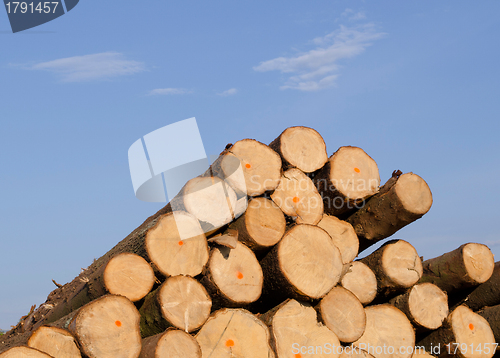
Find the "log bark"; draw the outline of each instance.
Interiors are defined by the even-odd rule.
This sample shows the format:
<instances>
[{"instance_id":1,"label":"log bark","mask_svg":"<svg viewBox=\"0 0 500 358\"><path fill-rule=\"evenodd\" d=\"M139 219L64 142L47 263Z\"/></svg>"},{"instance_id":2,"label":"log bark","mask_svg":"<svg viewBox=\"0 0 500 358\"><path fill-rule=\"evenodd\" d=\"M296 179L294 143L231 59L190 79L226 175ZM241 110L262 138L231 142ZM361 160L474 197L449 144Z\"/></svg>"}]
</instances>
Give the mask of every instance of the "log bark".
<instances>
[{"instance_id":1,"label":"log bark","mask_svg":"<svg viewBox=\"0 0 500 358\"><path fill-rule=\"evenodd\" d=\"M336 217L324 214L321 220L317 225L328 233L331 237L334 243L340 250L342 257L343 265L352 262L358 254L359 242L358 238L351 224Z\"/></svg>"},{"instance_id":2,"label":"log bark","mask_svg":"<svg viewBox=\"0 0 500 358\"><path fill-rule=\"evenodd\" d=\"M206 287L212 298L213 304L213 311L225 307L245 307L254 302L261 296L263 284L263 271L254 253L246 246L239 242L234 250L227 247L217 247L212 249L209 261L205 268L200 282Z\"/></svg>"},{"instance_id":3,"label":"log bark","mask_svg":"<svg viewBox=\"0 0 500 358\"><path fill-rule=\"evenodd\" d=\"M430 283L422 283L415 285L409 289L405 293L390 300L389 303L395 306L403 312L417 329L417 333L421 333L427 331L436 329L440 327L445 319L448 315L448 298L445 292L435 285Z\"/></svg>"},{"instance_id":4,"label":"log bark","mask_svg":"<svg viewBox=\"0 0 500 358\"><path fill-rule=\"evenodd\" d=\"M70 332L64 329L47 326L42 326L33 332L27 343L29 347L37 349L55 358L81 358L80 348L79 350L76 340Z\"/></svg>"},{"instance_id":5,"label":"log bark","mask_svg":"<svg viewBox=\"0 0 500 358\"><path fill-rule=\"evenodd\" d=\"M360 252L377 242L390 236L405 226L420 218L429 211L432 204L432 194L426 182L418 175L411 173L407 173L399 176L400 171L395 171L392 178L382 187L378 193L368 200L362 208L350 216L347 220L354 228L360 240Z\"/></svg>"},{"instance_id":6,"label":"log bark","mask_svg":"<svg viewBox=\"0 0 500 358\"><path fill-rule=\"evenodd\" d=\"M281 158L276 152L264 144L252 139L243 139L226 149L212 165L209 171L214 175L219 177L224 180L236 191L238 195L258 196L273 190L278 186L281 175Z\"/></svg>"},{"instance_id":7,"label":"log bark","mask_svg":"<svg viewBox=\"0 0 500 358\"><path fill-rule=\"evenodd\" d=\"M366 314L363 306L356 296L348 290L340 286L336 286L322 299L317 307L320 319L329 329L335 333L340 341L344 343L351 343L359 339L364 332L366 325Z\"/></svg>"},{"instance_id":8,"label":"log bark","mask_svg":"<svg viewBox=\"0 0 500 358\"><path fill-rule=\"evenodd\" d=\"M290 127L281 133L279 137L272 142L269 147L277 152L281 157L283 170L287 170L291 168L297 168L306 173L310 173L322 168L328 159L325 142L320 134L313 129L306 127L299 126L297 127Z\"/></svg>"},{"instance_id":9,"label":"log bark","mask_svg":"<svg viewBox=\"0 0 500 358\"><path fill-rule=\"evenodd\" d=\"M269 326L271 334L271 343L276 353L277 358L294 357L301 357L304 355L318 357L332 357L336 358L339 356L340 344L339 340L335 334L325 326L317 321L317 316L314 308L307 304L291 299L284 302L261 316L261 320ZM315 348L321 347L321 352ZM312 347L314 352L310 351Z\"/></svg>"},{"instance_id":10,"label":"log bark","mask_svg":"<svg viewBox=\"0 0 500 358\"><path fill-rule=\"evenodd\" d=\"M415 333L413 327L405 315L400 310L389 304L384 304L365 307L367 321L365 331L359 340L352 344L358 348L364 350L378 358L411 358L412 352L405 349L409 347L415 346ZM385 349L387 345L394 349L392 353L389 348Z\"/></svg>"},{"instance_id":11,"label":"log bark","mask_svg":"<svg viewBox=\"0 0 500 358\"><path fill-rule=\"evenodd\" d=\"M231 358L236 357L269 358L275 358L269 342L270 336L269 331L266 325L251 313L243 309L223 309L215 312L207 321L200 330L195 337L201 349L203 357Z\"/></svg>"},{"instance_id":12,"label":"log bark","mask_svg":"<svg viewBox=\"0 0 500 358\"><path fill-rule=\"evenodd\" d=\"M0 354L0 358L54 358L49 355L36 349L28 347L22 346L18 346L20 347L15 347L8 350Z\"/></svg>"},{"instance_id":13,"label":"log bark","mask_svg":"<svg viewBox=\"0 0 500 358\"><path fill-rule=\"evenodd\" d=\"M284 234L286 229L286 221L283 213L279 207L273 202L263 197L252 199L249 203L245 213L230 225L230 228L238 231L238 239L253 250L258 251L268 248L277 244Z\"/></svg>"},{"instance_id":14,"label":"log bark","mask_svg":"<svg viewBox=\"0 0 500 358\"><path fill-rule=\"evenodd\" d=\"M404 240L393 240L386 243L377 250L368 256L360 260L373 270L376 276L378 289L377 298L379 301L389 297L394 296L417 283L422 276L422 265L421 260L413 246Z\"/></svg>"},{"instance_id":15,"label":"log bark","mask_svg":"<svg viewBox=\"0 0 500 358\"><path fill-rule=\"evenodd\" d=\"M175 329L168 329L168 331L143 339L142 344L142 349L139 358L202 358L201 349L195 338L183 331Z\"/></svg>"},{"instance_id":16,"label":"log bark","mask_svg":"<svg viewBox=\"0 0 500 358\"><path fill-rule=\"evenodd\" d=\"M489 324L495 338L496 343L500 343L500 305L489 307L485 307L479 311L477 313L485 319Z\"/></svg>"},{"instance_id":17,"label":"log bark","mask_svg":"<svg viewBox=\"0 0 500 358\"><path fill-rule=\"evenodd\" d=\"M264 289L263 298L267 304L272 304L271 308L286 298L295 298L301 300L308 301L321 298L329 292L339 281L343 266L340 252L326 232L320 227L304 224L294 226L286 232L283 238L266 256L261 262L264 275Z\"/></svg>"},{"instance_id":18,"label":"log bark","mask_svg":"<svg viewBox=\"0 0 500 358\"><path fill-rule=\"evenodd\" d=\"M477 311L482 308L486 306L495 306L500 304L500 261L495 263L494 269L492 274L490 278L485 282L476 287L463 299L459 302L457 306L464 304L474 311Z\"/></svg>"},{"instance_id":19,"label":"log bark","mask_svg":"<svg viewBox=\"0 0 500 358\"><path fill-rule=\"evenodd\" d=\"M465 358L491 358L494 354L495 346L495 339L492 331L486 319L475 313L465 306L459 306L449 314L442 327L434 331L418 343L418 346L424 346L427 352L434 354L439 357L450 356ZM440 347L439 351L436 347Z\"/></svg>"},{"instance_id":20,"label":"log bark","mask_svg":"<svg viewBox=\"0 0 500 358\"><path fill-rule=\"evenodd\" d=\"M138 358L141 348L141 341L139 325L140 315L133 303L125 297L110 294L97 299L81 308L76 314L74 318L69 325L69 330L78 340L81 351L90 358L114 358L118 357L129 358Z\"/></svg>"},{"instance_id":21,"label":"log bark","mask_svg":"<svg viewBox=\"0 0 500 358\"><path fill-rule=\"evenodd\" d=\"M313 183L311 179L298 169L292 168L284 172L279 185L271 196L271 198L282 211L286 215L292 218L298 224L304 223L313 225L318 223L322 219L323 213L323 204L322 199Z\"/></svg>"},{"instance_id":22,"label":"log bark","mask_svg":"<svg viewBox=\"0 0 500 358\"><path fill-rule=\"evenodd\" d=\"M157 289L146 296L143 304L140 309L141 318L140 325L142 338L158 334L170 327L175 327L183 330L187 332L191 332L197 329L206 321L210 314L212 302L205 288L196 280L190 277L184 276L173 276L168 279Z\"/></svg>"},{"instance_id":23,"label":"log bark","mask_svg":"<svg viewBox=\"0 0 500 358\"><path fill-rule=\"evenodd\" d=\"M356 209L362 207L367 199L377 193L380 183L380 178L377 163L360 148L347 146L340 148L331 156L326 164L314 177L314 182L324 202L325 213L336 216L343 215Z\"/></svg>"},{"instance_id":24,"label":"log bark","mask_svg":"<svg viewBox=\"0 0 500 358\"><path fill-rule=\"evenodd\" d=\"M495 265L493 255L488 247L482 244L474 243L469 243L460 246L459 248L435 258L427 260L423 262L423 274L421 282L431 282L439 287L450 295L459 291L476 286L487 281L491 276Z\"/></svg>"},{"instance_id":25,"label":"log bark","mask_svg":"<svg viewBox=\"0 0 500 358\"><path fill-rule=\"evenodd\" d=\"M345 265L347 269L340 280L340 284L345 288L352 292L360 301L364 305L370 304L375 298L377 294L377 279L374 273L367 265L360 261L356 261Z\"/></svg>"}]
</instances>

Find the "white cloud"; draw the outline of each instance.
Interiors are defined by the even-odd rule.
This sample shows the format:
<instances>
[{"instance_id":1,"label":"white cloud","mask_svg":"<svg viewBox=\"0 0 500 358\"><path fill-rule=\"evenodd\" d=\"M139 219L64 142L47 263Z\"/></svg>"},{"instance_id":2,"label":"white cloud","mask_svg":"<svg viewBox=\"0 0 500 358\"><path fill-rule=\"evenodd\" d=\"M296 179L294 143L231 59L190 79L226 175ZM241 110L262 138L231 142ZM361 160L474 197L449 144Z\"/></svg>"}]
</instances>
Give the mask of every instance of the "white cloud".
<instances>
[{"instance_id":1,"label":"white cloud","mask_svg":"<svg viewBox=\"0 0 500 358\"><path fill-rule=\"evenodd\" d=\"M372 41L379 39L386 34L377 32L373 24L366 24L364 25L350 28L341 25L339 30L333 32L323 37L315 38L313 41L318 47L307 52L302 52L297 55L290 57L280 57L270 60L262 62L257 66L252 68L256 71L263 72L276 70L282 73L289 73L294 75L288 78L284 85L279 88L284 89L295 89L305 91L314 91L330 87L334 84L337 77L339 68L338 61L342 59L354 57L364 52L366 48L372 44Z\"/></svg>"},{"instance_id":2,"label":"white cloud","mask_svg":"<svg viewBox=\"0 0 500 358\"><path fill-rule=\"evenodd\" d=\"M354 12L354 10L347 8L341 15L342 17L346 17L349 20L355 21L365 19L366 17L365 13L363 12Z\"/></svg>"},{"instance_id":3,"label":"white cloud","mask_svg":"<svg viewBox=\"0 0 500 358\"><path fill-rule=\"evenodd\" d=\"M123 54L115 52L104 52L95 54L80 56L69 57L36 64L27 68L33 70L43 70L55 73L61 76L63 82L80 82L96 80L119 76L128 75L140 72L145 71L145 65L141 62L134 61L125 59Z\"/></svg>"},{"instance_id":4,"label":"white cloud","mask_svg":"<svg viewBox=\"0 0 500 358\"><path fill-rule=\"evenodd\" d=\"M193 92L182 88L160 88L158 89L150 90L149 95L169 95L184 94L188 94Z\"/></svg>"},{"instance_id":5,"label":"white cloud","mask_svg":"<svg viewBox=\"0 0 500 358\"><path fill-rule=\"evenodd\" d=\"M217 93L217 95L222 96L229 96L234 95L239 91L235 88L230 88L232 89L229 89L220 93Z\"/></svg>"}]
</instances>

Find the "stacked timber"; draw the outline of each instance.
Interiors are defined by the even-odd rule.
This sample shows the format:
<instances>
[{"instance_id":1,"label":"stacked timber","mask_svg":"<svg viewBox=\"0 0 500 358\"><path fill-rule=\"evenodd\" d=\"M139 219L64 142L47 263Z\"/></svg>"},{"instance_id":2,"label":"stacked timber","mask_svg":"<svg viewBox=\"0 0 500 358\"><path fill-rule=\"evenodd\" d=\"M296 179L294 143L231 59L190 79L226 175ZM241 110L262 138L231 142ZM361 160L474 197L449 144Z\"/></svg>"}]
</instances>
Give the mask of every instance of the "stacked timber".
<instances>
[{"instance_id":1,"label":"stacked timber","mask_svg":"<svg viewBox=\"0 0 500 358\"><path fill-rule=\"evenodd\" d=\"M359 253L425 215L432 206L432 194L426 182L417 174L395 171L382 187L377 164L362 148L342 147L329 157L322 136L310 127L290 127L268 145L252 139L243 139L227 147L206 173L188 181L172 201L69 283L58 286L41 306L22 318L17 326L0 339L0 357L181 358L272 358L332 357L337 358L396 358L458 356L466 358L492 358L500 337L500 263L495 264L490 248L478 243L467 243L450 252L424 262L410 242L400 239L387 241L370 254L360 258Z\"/></svg>"}]
</instances>

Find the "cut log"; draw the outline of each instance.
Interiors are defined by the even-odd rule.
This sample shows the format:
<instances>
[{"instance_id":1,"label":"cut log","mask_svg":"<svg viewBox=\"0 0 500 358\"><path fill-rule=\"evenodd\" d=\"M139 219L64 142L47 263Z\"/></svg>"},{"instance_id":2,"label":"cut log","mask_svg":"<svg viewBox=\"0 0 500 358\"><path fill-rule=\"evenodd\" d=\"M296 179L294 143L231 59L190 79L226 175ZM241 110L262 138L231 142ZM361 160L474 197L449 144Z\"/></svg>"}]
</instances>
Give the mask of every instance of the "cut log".
<instances>
[{"instance_id":1,"label":"cut log","mask_svg":"<svg viewBox=\"0 0 500 358\"><path fill-rule=\"evenodd\" d=\"M500 304L500 261L495 263L494 269L492 274L490 278L485 282L474 288L464 299L460 301L458 305L464 304L474 311L478 311L480 309L487 306L495 306Z\"/></svg>"},{"instance_id":2,"label":"cut log","mask_svg":"<svg viewBox=\"0 0 500 358\"><path fill-rule=\"evenodd\" d=\"M378 358L411 358L415 341L415 333L413 327L405 315L400 310L389 304L384 304L365 307L367 321L365 331L359 340L353 343L353 345L369 353Z\"/></svg>"},{"instance_id":3,"label":"cut log","mask_svg":"<svg viewBox=\"0 0 500 358\"><path fill-rule=\"evenodd\" d=\"M331 237L334 243L339 249L341 253L343 263L346 264L352 262L358 254L359 242L358 238L351 224L336 217L324 214L321 220L317 225L328 233Z\"/></svg>"},{"instance_id":4,"label":"cut log","mask_svg":"<svg viewBox=\"0 0 500 358\"><path fill-rule=\"evenodd\" d=\"M140 325L142 338L158 334L173 326L187 332L191 332L199 328L209 317L212 303L210 298L204 287L196 280L190 277L184 276L174 276L167 279L159 288L147 295L140 309L141 317Z\"/></svg>"},{"instance_id":5,"label":"cut log","mask_svg":"<svg viewBox=\"0 0 500 358\"><path fill-rule=\"evenodd\" d=\"M206 287L212 298L214 310L225 307L243 307L255 301L261 296L263 284L263 274L262 269L254 253L246 246L238 242L236 248L232 249L225 247L215 247L211 252L209 261L204 271L200 282Z\"/></svg>"},{"instance_id":6,"label":"cut log","mask_svg":"<svg viewBox=\"0 0 500 358\"><path fill-rule=\"evenodd\" d=\"M477 313L481 316L488 321L489 324L492 330L496 343L500 343L500 305L490 307L486 307L479 311Z\"/></svg>"},{"instance_id":7,"label":"cut log","mask_svg":"<svg viewBox=\"0 0 500 358\"><path fill-rule=\"evenodd\" d=\"M269 146L279 154L282 160L283 169L286 170L295 167L306 173L311 173L323 167L328 159L325 142L320 134L313 129L306 127L299 126L297 127L290 127L283 131L280 136L273 141Z\"/></svg>"},{"instance_id":8,"label":"cut log","mask_svg":"<svg viewBox=\"0 0 500 358\"><path fill-rule=\"evenodd\" d=\"M465 306L459 306L449 314L442 327L434 331L418 343L418 346L424 346L426 351L441 357L448 356L454 356L464 358L490 358L494 355L496 346L495 339L487 320L482 317ZM435 348L440 346L440 350Z\"/></svg>"},{"instance_id":9,"label":"cut log","mask_svg":"<svg viewBox=\"0 0 500 358\"><path fill-rule=\"evenodd\" d=\"M235 213L238 199L235 192L228 183L217 177L203 176L194 178L188 181L176 197L171 202L171 206L174 211L185 211L191 214L204 224L204 228L205 232L220 228L232 221L235 217Z\"/></svg>"},{"instance_id":10,"label":"cut log","mask_svg":"<svg viewBox=\"0 0 500 358\"><path fill-rule=\"evenodd\" d=\"M343 347L342 353L340 354L339 358L375 358L374 356L368 353L367 352L356 347L351 345L352 346L347 346Z\"/></svg>"},{"instance_id":11,"label":"cut log","mask_svg":"<svg viewBox=\"0 0 500 358\"><path fill-rule=\"evenodd\" d=\"M169 329L165 332L143 339L141 353L139 358L201 358L202 356L200 347L196 340L189 334L177 329Z\"/></svg>"},{"instance_id":12,"label":"cut log","mask_svg":"<svg viewBox=\"0 0 500 358\"><path fill-rule=\"evenodd\" d=\"M418 349L420 347L414 347L416 348L413 354L412 358L435 358L435 356L430 354L424 350Z\"/></svg>"},{"instance_id":13,"label":"cut log","mask_svg":"<svg viewBox=\"0 0 500 358\"><path fill-rule=\"evenodd\" d=\"M488 247L482 244L474 243L467 243L452 251L435 258L424 261L423 264L424 273L420 282L432 282L450 295L452 293L476 286L487 281L492 275L495 263L493 255Z\"/></svg>"},{"instance_id":14,"label":"cut log","mask_svg":"<svg viewBox=\"0 0 500 358\"><path fill-rule=\"evenodd\" d=\"M118 357L129 358L137 358L141 350L141 341L139 325L140 318L139 313L133 303L125 297L110 294L102 297L82 307L71 322L69 326L69 330L77 339L79 343L81 351L90 358L114 358Z\"/></svg>"},{"instance_id":15,"label":"cut log","mask_svg":"<svg viewBox=\"0 0 500 358\"><path fill-rule=\"evenodd\" d=\"M417 333L436 329L440 327L445 319L448 315L448 298L445 292L435 285L430 283L423 283L412 286L407 292L392 299L388 302L400 309L404 313L417 329Z\"/></svg>"},{"instance_id":16,"label":"cut log","mask_svg":"<svg viewBox=\"0 0 500 358\"><path fill-rule=\"evenodd\" d=\"M313 183L311 179L298 169L293 168L284 172L279 185L271 196L271 199L279 206L283 213L293 218L299 224L303 223L315 225L322 219L323 213L323 204L322 199Z\"/></svg>"},{"instance_id":17,"label":"cut log","mask_svg":"<svg viewBox=\"0 0 500 358\"><path fill-rule=\"evenodd\" d=\"M22 346L18 347L15 347L8 350L0 354L0 358L54 358L49 355L36 349L31 348Z\"/></svg>"},{"instance_id":18,"label":"cut log","mask_svg":"<svg viewBox=\"0 0 500 358\"><path fill-rule=\"evenodd\" d=\"M80 358L81 354L73 335L66 330L59 328L47 326L42 326L33 332L27 343L29 347L37 349L55 358Z\"/></svg>"},{"instance_id":19,"label":"cut log","mask_svg":"<svg viewBox=\"0 0 500 358\"><path fill-rule=\"evenodd\" d=\"M245 213L230 225L230 228L238 231L238 239L253 250L261 250L275 245L284 235L286 228L286 221L283 213L279 207L272 201L262 197L252 199L249 203Z\"/></svg>"},{"instance_id":20,"label":"cut log","mask_svg":"<svg viewBox=\"0 0 500 358\"><path fill-rule=\"evenodd\" d=\"M375 243L392 235L405 226L420 218L431 209L432 201L432 194L426 182L418 175L411 173L407 173L399 176L399 172L394 172L392 178L382 187L378 193L368 200L366 204L359 210L349 217L347 220L354 228L360 240L360 251L364 250Z\"/></svg>"},{"instance_id":21,"label":"cut log","mask_svg":"<svg viewBox=\"0 0 500 358\"><path fill-rule=\"evenodd\" d=\"M340 148L331 156L326 164L317 174L313 180L324 202L324 207L327 214L338 216L362 207L367 199L377 193L380 183L380 178L377 164L373 159L364 152L361 148L348 146Z\"/></svg>"},{"instance_id":22,"label":"cut log","mask_svg":"<svg viewBox=\"0 0 500 358\"><path fill-rule=\"evenodd\" d=\"M277 358L300 357L304 355L318 357L338 357L341 349L339 340L335 334L322 324L317 321L317 316L315 310L309 305L292 300L288 300L266 313L260 317L270 328L271 334L271 343L274 349L277 354Z\"/></svg>"},{"instance_id":23,"label":"cut log","mask_svg":"<svg viewBox=\"0 0 500 358\"><path fill-rule=\"evenodd\" d=\"M344 343L351 343L359 339L364 332L366 324L366 314L363 306L356 296L348 290L340 286L336 286L322 299L317 307L321 320L329 329L335 333L340 341Z\"/></svg>"},{"instance_id":24,"label":"cut log","mask_svg":"<svg viewBox=\"0 0 500 358\"><path fill-rule=\"evenodd\" d=\"M146 296L151 291L156 279L152 267L145 259L135 254L129 253L123 253L112 258L108 263L104 271L103 278L106 289L109 293L124 296L134 302L139 300Z\"/></svg>"},{"instance_id":25,"label":"cut log","mask_svg":"<svg viewBox=\"0 0 500 358\"><path fill-rule=\"evenodd\" d=\"M258 196L275 189L279 184L281 177L281 159L277 153L266 145L255 140L251 139L244 139L237 142L222 153L216 161L211 166L211 173L225 180L239 195Z\"/></svg>"},{"instance_id":26,"label":"cut log","mask_svg":"<svg viewBox=\"0 0 500 358\"><path fill-rule=\"evenodd\" d=\"M158 222L156 226L147 233L145 240L146 249L151 260L157 269L166 276L186 275L193 276L200 274L209 257L207 241L203 231L197 219L193 215L181 211L177 211L163 216Z\"/></svg>"},{"instance_id":27,"label":"cut log","mask_svg":"<svg viewBox=\"0 0 500 358\"><path fill-rule=\"evenodd\" d=\"M260 263L264 272L264 296L270 303L281 302L286 298L294 298L307 301L313 299L319 299L326 295L339 281L343 266L340 252L326 232L320 227L304 224L294 226L286 232L283 238L266 256Z\"/></svg>"},{"instance_id":28,"label":"cut log","mask_svg":"<svg viewBox=\"0 0 500 358\"><path fill-rule=\"evenodd\" d=\"M220 358L246 357L257 358L275 358L269 343L270 335L267 326L259 319L249 312L243 309L222 309L214 313L203 326L195 337L199 344L201 349L203 358L215 357Z\"/></svg>"},{"instance_id":29,"label":"cut log","mask_svg":"<svg viewBox=\"0 0 500 358\"><path fill-rule=\"evenodd\" d=\"M377 250L368 256L360 260L373 270L377 278L378 294L379 299L383 299L387 297L393 296L416 284L422 276L422 262L415 249L412 245L403 240L392 240L387 242Z\"/></svg>"},{"instance_id":30,"label":"cut log","mask_svg":"<svg viewBox=\"0 0 500 358\"><path fill-rule=\"evenodd\" d=\"M341 277L340 284L345 288L352 292L359 300L363 305L367 305L373 301L377 294L377 280L375 275L371 269L365 264L360 261L356 261L346 265L348 268L345 274Z\"/></svg>"}]
</instances>

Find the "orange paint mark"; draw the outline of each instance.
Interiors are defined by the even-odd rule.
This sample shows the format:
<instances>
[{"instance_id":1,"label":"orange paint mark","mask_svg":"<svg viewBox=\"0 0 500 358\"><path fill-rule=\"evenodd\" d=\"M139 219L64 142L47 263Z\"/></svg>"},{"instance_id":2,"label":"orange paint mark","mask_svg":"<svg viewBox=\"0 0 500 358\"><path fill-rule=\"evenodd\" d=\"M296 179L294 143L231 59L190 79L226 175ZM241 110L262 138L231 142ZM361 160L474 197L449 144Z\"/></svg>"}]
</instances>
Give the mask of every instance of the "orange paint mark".
<instances>
[{"instance_id":1,"label":"orange paint mark","mask_svg":"<svg viewBox=\"0 0 500 358\"><path fill-rule=\"evenodd\" d=\"M474 326L471 322L471 324L469 324L469 328L470 330L474 330Z\"/></svg>"},{"instance_id":2,"label":"orange paint mark","mask_svg":"<svg viewBox=\"0 0 500 358\"><path fill-rule=\"evenodd\" d=\"M115 324L117 327L121 327L122 324L121 321L117 320L116 322L115 320Z\"/></svg>"},{"instance_id":3,"label":"orange paint mark","mask_svg":"<svg viewBox=\"0 0 500 358\"><path fill-rule=\"evenodd\" d=\"M251 165L247 163L245 166L248 170L249 169L251 168Z\"/></svg>"},{"instance_id":4,"label":"orange paint mark","mask_svg":"<svg viewBox=\"0 0 500 358\"><path fill-rule=\"evenodd\" d=\"M355 166L354 170L356 173L360 173L360 169L356 167Z\"/></svg>"},{"instance_id":5,"label":"orange paint mark","mask_svg":"<svg viewBox=\"0 0 500 358\"><path fill-rule=\"evenodd\" d=\"M237 273L237 277L238 279L242 279L244 277L242 273L238 271Z\"/></svg>"},{"instance_id":6,"label":"orange paint mark","mask_svg":"<svg viewBox=\"0 0 500 358\"><path fill-rule=\"evenodd\" d=\"M296 197L294 197L293 200L294 203L298 203L300 200L300 198Z\"/></svg>"},{"instance_id":7,"label":"orange paint mark","mask_svg":"<svg viewBox=\"0 0 500 358\"><path fill-rule=\"evenodd\" d=\"M182 246L184 244L183 241L179 241L178 244L180 246Z\"/></svg>"},{"instance_id":8,"label":"orange paint mark","mask_svg":"<svg viewBox=\"0 0 500 358\"><path fill-rule=\"evenodd\" d=\"M296 355L295 353L294 358L302 358L301 354L299 353L297 354Z\"/></svg>"},{"instance_id":9,"label":"orange paint mark","mask_svg":"<svg viewBox=\"0 0 500 358\"><path fill-rule=\"evenodd\" d=\"M230 339L225 342L226 347L230 347L234 346L234 341Z\"/></svg>"}]
</instances>

